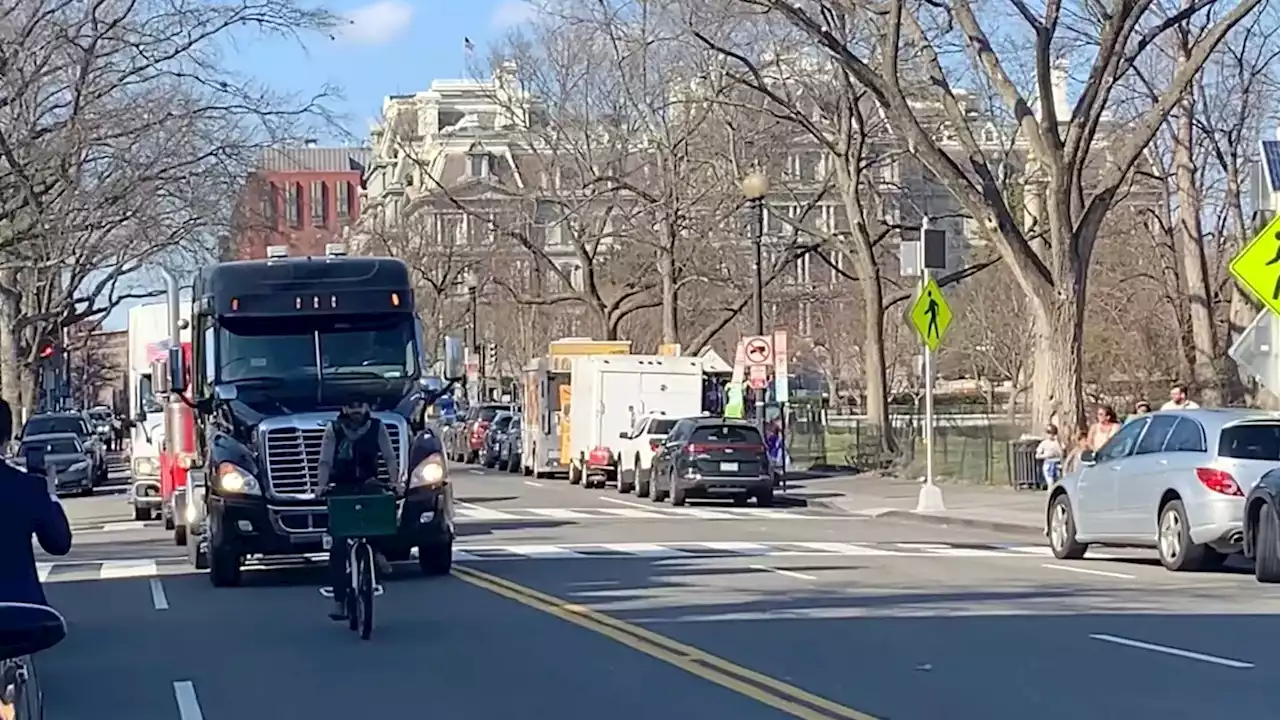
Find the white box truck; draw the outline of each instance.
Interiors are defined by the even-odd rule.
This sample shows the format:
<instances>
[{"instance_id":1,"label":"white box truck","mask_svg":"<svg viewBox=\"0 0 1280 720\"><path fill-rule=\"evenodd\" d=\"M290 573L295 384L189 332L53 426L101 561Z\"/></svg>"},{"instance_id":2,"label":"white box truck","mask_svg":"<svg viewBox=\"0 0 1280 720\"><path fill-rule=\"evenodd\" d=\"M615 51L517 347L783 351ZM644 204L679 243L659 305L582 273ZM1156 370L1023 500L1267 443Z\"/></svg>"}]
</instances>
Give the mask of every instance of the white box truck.
<instances>
[{"instance_id":1,"label":"white box truck","mask_svg":"<svg viewBox=\"0 0 1280 720\"><path fill-rule=\"evenodd\" d=\"M619 436L630 433L638 420L647 415L662 414L677 418L701 415L702 378L703 368L700 358L651 355L615 355L605 356L575 357L572 362L572 396L567 414L570 420L568 462L570 483L592 488L618 482L619 449L626 441ZM619 491L629 492L630 488L620 486Z\"/></svg>"}]
</instances>

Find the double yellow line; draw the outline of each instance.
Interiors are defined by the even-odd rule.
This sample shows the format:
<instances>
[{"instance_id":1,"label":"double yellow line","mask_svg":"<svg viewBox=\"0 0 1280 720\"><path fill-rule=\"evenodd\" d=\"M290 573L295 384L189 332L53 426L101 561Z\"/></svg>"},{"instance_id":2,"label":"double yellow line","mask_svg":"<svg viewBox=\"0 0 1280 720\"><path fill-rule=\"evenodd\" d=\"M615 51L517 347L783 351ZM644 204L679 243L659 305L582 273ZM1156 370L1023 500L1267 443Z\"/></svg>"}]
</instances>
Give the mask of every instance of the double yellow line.
<instances>
[{"instance_id":1,"label":"double yellow line","mask_svg":"<svg viewBox=\"0 0 1280 720\"><path fill-rule=\"evenodd\" d=\"M463 581L610 638L619 643L735 692L763 703L802 720L878 720L869 715L808 692L792 685L735 664L699 649L579 605L574 604L492 575L455 565L452 574Z\"/></svg>"}]
</instances>

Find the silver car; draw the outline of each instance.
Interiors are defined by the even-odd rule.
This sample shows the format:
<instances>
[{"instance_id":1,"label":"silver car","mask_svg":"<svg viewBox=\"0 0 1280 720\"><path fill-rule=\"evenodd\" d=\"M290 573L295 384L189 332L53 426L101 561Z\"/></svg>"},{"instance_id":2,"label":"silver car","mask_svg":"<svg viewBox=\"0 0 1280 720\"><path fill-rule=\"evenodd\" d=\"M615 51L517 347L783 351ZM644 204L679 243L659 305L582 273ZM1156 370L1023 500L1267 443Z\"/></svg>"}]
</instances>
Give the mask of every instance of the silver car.
<instances>
[{"instance_id":1,"label":"silver car","mask_svg":"<svg viewBox=\"0 0 1280 720\"><path fill-rule=\"evenodd\" d=\"M1052 551L1058 559L1081 559L1090 544L1156 548L1163 566L1174 571L1210 569L1221 565L1226 556L1241 550L1244 500L1247 493L1265 472L1280 466L1280 414L1253 410L1201 409L1157 412L1128 421L1097 453L1084 453L1080 465L1050 490L1047 508L1047 532Z\"/></svg>"},{"instance_id":2,"label":"silver car","mask_svg":"<svg viewBox=\"0 0 1280 720\"><path fill-rule=\"evenodd\" d=\"M24 437L17 451L17 464L25 464L25 458L32 448L39 447L44 451L46 465L53 468L56 474L56 490L58 494L76 492L83 495L93 495L92 457L77 435L70 433L55 433Z\"/></svg>"}]
</instances>

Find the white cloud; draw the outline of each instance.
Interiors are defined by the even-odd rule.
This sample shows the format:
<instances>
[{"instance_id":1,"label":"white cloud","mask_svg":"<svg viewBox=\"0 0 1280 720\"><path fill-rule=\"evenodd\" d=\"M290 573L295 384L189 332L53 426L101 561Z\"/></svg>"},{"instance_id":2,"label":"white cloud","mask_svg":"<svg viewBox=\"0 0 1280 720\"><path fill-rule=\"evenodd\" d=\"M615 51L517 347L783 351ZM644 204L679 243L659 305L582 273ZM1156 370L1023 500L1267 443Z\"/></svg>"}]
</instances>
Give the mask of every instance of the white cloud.
<instances>
[{"instance_id":1,"label":"white cloud","mask_svg":"<svg viewBox=\"0 0 1280 720\"><path fill-rule=\"evenodd\" d=\"M529 21L536 15L537 11L533 4L528 0L506 0L498 5L494 10L490 19L492 27L499 30L509 29Z\"/></svg>"},{"instance_id":2,"label":"white cloud","mask_svg":"<svg viewBox=\"0 0 1280 720\"><path fill-rule=\"evenodd\" d=\"M344 13L349 24L341 29L340 36L350 42L363 45L383 45L396 39L407 31L413 15L413 7L402 0L380 0Z\"/></svg>"}]
</instances>

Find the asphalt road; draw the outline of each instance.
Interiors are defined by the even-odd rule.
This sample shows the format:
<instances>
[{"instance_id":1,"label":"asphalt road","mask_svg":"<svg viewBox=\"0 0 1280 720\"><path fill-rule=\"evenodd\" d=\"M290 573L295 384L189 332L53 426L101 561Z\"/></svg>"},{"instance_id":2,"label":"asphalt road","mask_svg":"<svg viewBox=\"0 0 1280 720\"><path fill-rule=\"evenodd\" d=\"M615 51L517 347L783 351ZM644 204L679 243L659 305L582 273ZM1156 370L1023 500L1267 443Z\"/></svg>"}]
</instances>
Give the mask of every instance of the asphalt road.
<instances>
[{"instance_id":1,"label":"asphalt road","mask_svg":"<svg viewBox=\"0 0 1280 720\"><path fill-rule=\"evenodd\" d=\"M1008 720L1109 717L1270 717L1280 650L1272 648L1280 590L1259 586L1245 573L1171 575L1144 552L1111 550L1079 562L1060 562L1024 538L855 517L805 508L758 509L694 503L688 512L629 496L465 468L457 471L461 519L457 569L450 578L423 579L406 567L377 600L377 628L368 643L326 618L319 570L305 568L247 573L246 587L216 590L178 561L179 550L159 527L101 529L79 533L73 562L47 565L49 599L70 619L70 638L39 660L49 720L92 716L104 720L266 720L278 717L532 717L650 719L654 717L928 720L962 717ZM104 526L127 519L127 506L107 498L68 500L69 513Z\"/></svg>"}]
</instances>

